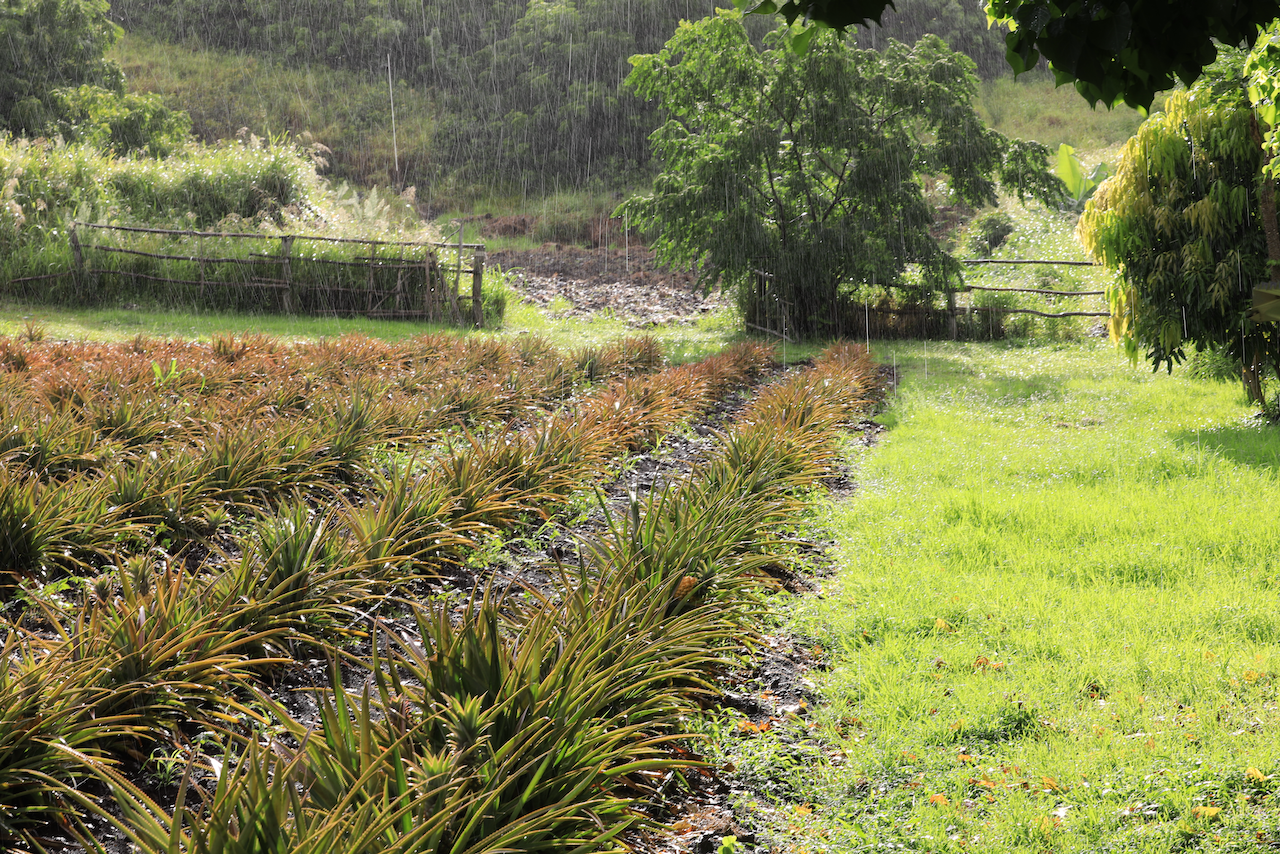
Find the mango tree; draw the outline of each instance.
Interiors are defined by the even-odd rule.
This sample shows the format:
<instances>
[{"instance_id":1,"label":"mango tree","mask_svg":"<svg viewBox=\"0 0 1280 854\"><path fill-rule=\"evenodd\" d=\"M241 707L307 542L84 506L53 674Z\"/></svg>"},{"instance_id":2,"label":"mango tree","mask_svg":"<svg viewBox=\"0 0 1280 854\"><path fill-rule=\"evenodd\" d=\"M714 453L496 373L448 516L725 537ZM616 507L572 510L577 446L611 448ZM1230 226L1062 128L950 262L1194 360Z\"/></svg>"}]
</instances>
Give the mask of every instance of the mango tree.
<instances>
[{"instance_id":1,"label":"mango tree","mask_svg":"<svg viewBox=\"0 0 1280 854\"><path fill-rule=\"evenodd\" d=\"M1152 116L1124 146L1116 174L1101 185L1079 222L1080 238L1097 259L1121 272L1123 280L1109 289L1112 334L1136 360L1142 352L1155 369L1182 361L1187 345L1218 349L1241 362L1245 388L1254 400L1263 403L1262 374L1264 367L1280 368L1280 336L1275 323L1256 321L1253 316L1253 287L1269 279L1268 232L1276 227L1274 179L1262 173L1268 160L1244 73L1245 52L1223 48L1223 55L1190 90L1169 96L1163 112Z\"/></svg>"},{"instance_id":2,"label":"mango tree","mask_svg":"<svg viewBox=\"0 0 1280 854\"><path fill-rule=\"evenodd\" d=\"M1007 26L1006 59L1016 73L1034 67L1043 55L1061 83L1071 82L1088 101L1110 106L1122 101L1140 109L1149 107L1156 92L1172 88L1179 81L1189 86L1216 57L1218 46L1252 43L1261 28L1280 15L1278 0L1233 0L1227 3L1196 0L990 0L985 4L990 20ZM742 0L756 12L782 14L788 22L811 21L841 29L880 21L891 0Z\"/></svg>"},{"instance_id":3,"label":"mango tree","mask_svg":"<svg viewBox=\"0 0 1280 854\"><path fill-rule=\"evenodd\" d=\"M801 336L839 334L851 307L848 286L910 287L922 299L958 284L960 266L931 236L932 211L923 194L921 175L944 176L955 196L976 206L996 202L997 179L1019 194L1057 203L1063 196L1063 184L1047 170L1048 150L1039 144L1012 142L983 125L970 103L976 88L972 62L932 35L909 47L894 41L879 51L856 50L845 35L784 27L766 38L763 50L751 43L738 12L726 10L696 23L684 22L660 53L634 57L629 83L642 97L655 99L667 120L650 137L660 169L652 195L626 204L632 218L658 231L654 247L665 262L697 265L704 285L718 281L735 290L747 323ZM792 49L795 38L810 40L802 53Z\"/></svg>"}]
</instances>

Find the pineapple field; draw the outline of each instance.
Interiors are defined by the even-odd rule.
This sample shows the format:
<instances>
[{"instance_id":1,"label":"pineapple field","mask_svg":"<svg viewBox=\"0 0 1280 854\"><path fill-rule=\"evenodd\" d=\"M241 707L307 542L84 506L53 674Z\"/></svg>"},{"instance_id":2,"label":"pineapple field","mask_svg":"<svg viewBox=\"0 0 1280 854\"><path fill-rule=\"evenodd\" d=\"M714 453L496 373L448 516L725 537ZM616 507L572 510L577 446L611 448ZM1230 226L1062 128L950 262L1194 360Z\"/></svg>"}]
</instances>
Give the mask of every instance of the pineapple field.
<instances>
[{"instance_id":1,"label":"pineapple field","mask_svg":"<svg viewBox=\"0 0 1280 854\"><path fill-rule=\"evenodd\" d=\"M596 851L656 846L654 832L676 820L670 798L713 777L690 721L716 704L725 683L759 645L770 593L793 583L807 553L796 527L808 494L839 472L846 434L879 402L883 377L860 346L835 345L805 365L783 370L768 346L740 343L693 364L670 365L653 338L564 351L530 334L506 339L428 335L393 344L352 336L309 344L231 335L200 343L139 337L124 343L50 341L37 325L0 341L0 511L5 665L0 668L0 840L17 852L367 852Z\"/></svg>"}]
</instances>

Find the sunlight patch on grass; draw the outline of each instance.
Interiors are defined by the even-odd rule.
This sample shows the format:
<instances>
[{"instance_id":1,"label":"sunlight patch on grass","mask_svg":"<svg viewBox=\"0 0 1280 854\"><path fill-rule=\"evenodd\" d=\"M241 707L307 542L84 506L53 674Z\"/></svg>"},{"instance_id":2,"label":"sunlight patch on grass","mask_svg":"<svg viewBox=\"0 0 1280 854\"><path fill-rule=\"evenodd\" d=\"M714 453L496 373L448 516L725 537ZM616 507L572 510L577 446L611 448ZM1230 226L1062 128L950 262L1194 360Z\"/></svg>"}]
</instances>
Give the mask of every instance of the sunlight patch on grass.
<instances>
[{"instance_id":1,"label":"sunlight patch on grass","mask_svg":"<svg viewBox=\"0 0 1280 854\"><path fill-rule=\"evenodd\" d=\"M858 461L859 494L830 510L826 521L837 537L841 573L825 598L806 602L796 628L821 640L835 664L821 684L828 703L813 718L825 755L796 797L814 804L815 820L804 823L806 841L844 848L889 844L939 851L1082 851L1253 850L1277 842L1273 799L1280 788L1280 532L1266 511L1280 502L1280 430L1256 422L1237 387L1134 369L1103 344L1051 348L885 343L876 355L905 369L880 445Z\"/></svg>"}]
</instances>

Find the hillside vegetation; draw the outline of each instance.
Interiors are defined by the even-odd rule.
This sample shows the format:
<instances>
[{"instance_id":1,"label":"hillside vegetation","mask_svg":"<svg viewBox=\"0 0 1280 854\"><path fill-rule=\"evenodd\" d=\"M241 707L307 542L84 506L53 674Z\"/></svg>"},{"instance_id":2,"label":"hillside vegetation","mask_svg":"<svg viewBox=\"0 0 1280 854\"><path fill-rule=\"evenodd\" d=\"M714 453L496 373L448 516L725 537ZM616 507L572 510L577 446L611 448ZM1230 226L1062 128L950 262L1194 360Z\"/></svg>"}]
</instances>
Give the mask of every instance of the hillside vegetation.
<instances>
[{"instance_id":1,"label":"hillside vegetation","mask_svg":"<svg viewBox=\"0 0 1280 854\"><path fill-rule=\"evenodd\" d=\"M331 68L360 73L386 91L389 72L396 88L431 94L440 110L432 146L436 159L461 180L480 185L508 184L537 195L560 187L615 182L642 169L647 159L647 136L657 122L652 108L622 89L630 55L658 50L682 18L701 18L714 7L706 0L673 4L652 0L620 4L599 0L576 3L505 0L468 4L366 0L345 3L223 2L120 0L112 4L112 15L127 30L171 42L270 59L273 65ZM401 184L423 183L427 163L411 159L398 177Z\"/></svg>"}]
</instances>

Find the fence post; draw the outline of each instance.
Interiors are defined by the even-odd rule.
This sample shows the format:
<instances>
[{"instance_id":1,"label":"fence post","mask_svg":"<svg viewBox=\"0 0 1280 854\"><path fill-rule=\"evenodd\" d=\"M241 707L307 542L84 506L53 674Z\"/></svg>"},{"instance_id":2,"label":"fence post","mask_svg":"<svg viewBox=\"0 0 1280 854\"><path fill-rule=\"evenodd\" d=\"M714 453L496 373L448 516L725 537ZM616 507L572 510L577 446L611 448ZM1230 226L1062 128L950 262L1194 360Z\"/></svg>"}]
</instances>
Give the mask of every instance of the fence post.
<instances>
[{"instance_id":1,"label":"fence post","mask_svg":"<svg viewBox=\"0 0 1280 854\"><path fill-rule=\"evenodd\" d=\"M369 261L367 281L366 308L366 316L371 316L373 309L373 298L375 282L375 268L376 246L375 242L370 242L369 247Z\"/></svg>"},{"instance_id":2,"label":"fence post","mask_svg":"<svg viewBox=\"0 0 1280 854\"><path fill-rule=\"evenodd\" d=\"M448 294L454 325L461 325L462 321L458 300L463 264L463 252L464 248L463 239L464 228L463 223L459 222L457 254L456 260L457 264L453 286L449 289Z\"/></svg>"},{"instance_id":3,"label":"fence post","mask_svg":"<svg viewBox=\"0 0 1280 854\"><path fill-rule=\"evenodd\" d=\"M957 330L955 290L948 288L947 293L947 302L950 338L956 341L958 337Z\"/></svg>"},{"instance_id":4,"label":"fence post","mask_svg":"<svg viewBox=\"0 0 1280 854\"><path fill-rule=\"evenodd\" d=\"M423 291L423 308L428 321L436 321L436 301L438 273L435 250L429 247L424 262L425 283Z\"/></svg>"},{"instance_id":5,"label":"fence post","mask_svg":"<svg viewBox=\"0 0 1280 854\"><path fill-rule=\"evenodd\" d=\"M477 250L473 257L472 284L472 313L473 325L477 328L484 328L482 284L483 284L484 265L486 256L484 251Z\"/></svg>"},{"instance_id":6,"label":"fence post","mask_svg":"<svg viewBox=\"0 0 1280 854\"><path fill-rule=\"evenodd\" d=\"M294 314L294 304L291 271L291 252L294 236L289 235L282 237L280 253L282 260L282 276L284 283L282 306L286 314ZM203 257L201 267L203 287Z\"/></svg>"},{"instance_id":7,"label":"fence post","mask_svg":"<svg viewBox=\"0 0 1280 854\"><path fill-rule=\"evenodd\" d=\"M81 247L75 225L73 222L69 236L70 244L73 255L75 270L74 277L78 291L86 280L84 262Z\"/></svg>"}]
</instances>

